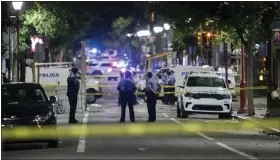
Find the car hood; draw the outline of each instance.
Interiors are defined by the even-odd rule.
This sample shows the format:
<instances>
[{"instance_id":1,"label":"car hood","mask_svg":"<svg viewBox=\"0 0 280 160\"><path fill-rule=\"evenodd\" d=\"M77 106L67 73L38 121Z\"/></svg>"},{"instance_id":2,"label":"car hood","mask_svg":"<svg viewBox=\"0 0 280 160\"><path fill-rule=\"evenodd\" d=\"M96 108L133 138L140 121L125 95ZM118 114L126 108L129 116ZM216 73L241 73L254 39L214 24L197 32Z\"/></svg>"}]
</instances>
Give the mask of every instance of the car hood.
<instances>
[{"instance_id":1,"label":"car hood","mask_svg":"<svg viewBox=\"0 0 280 160\"><path fill-rule=\"evenodd\" d=\"M186 92L193 93L199 93L214 94L230 94L230 90L227 88L210 87L185 87L184 91Z\"/></svg>"},{"instance_id":2,"label":"car hood","mask_svg":"<svg viewBox=\"0 0 280 160\"><path fill-rule=\"evenodd\" d=\"M9 118L13 117L18 118L33 117L38 115L42 116L46 115L50 112L51 108L50 109L50 104L2 104L2 118Z\"/></svg>"}]
</instances>

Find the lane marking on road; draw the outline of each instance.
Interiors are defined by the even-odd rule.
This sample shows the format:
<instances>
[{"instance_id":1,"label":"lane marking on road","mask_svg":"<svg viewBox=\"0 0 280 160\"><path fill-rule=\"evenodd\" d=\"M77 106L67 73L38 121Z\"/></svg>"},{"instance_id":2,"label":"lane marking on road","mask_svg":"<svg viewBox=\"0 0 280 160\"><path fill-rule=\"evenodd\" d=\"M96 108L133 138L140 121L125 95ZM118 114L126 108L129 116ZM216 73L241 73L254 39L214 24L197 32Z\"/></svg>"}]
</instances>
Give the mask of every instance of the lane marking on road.
<instances>
[{"instance_id":1,"label":"lane marking on road","mask_svg":"<svg viewBox=\"0 0 280 160\"><path fill-rule=\"evenodd\" d=\"M79 138L78 146L77 148L77 152L81 153L84 152L85 152L85 146L86 142L85 137L86 139L85 135L81 135ZM89 113L88 112L84 114L83 122L82 127L85 131L87 126Z\"/></svg>"},{"instance_id":2,"label":"lane marking on road","mask_svg":"<svg viewBox=\"0 0 280 160\"><path fill-rule=\"evenodd\" d=\"M226 149L239 155L244 157L248 159L255 160L259 159L258 158L250 155L238 150L231 147L221 142L214 142L221 147ZM214 141L216 140L200 132L195 132L199 135L204 138L208 140ZM170 120L182 126L183 128L184 126L184 124L179 121L178 120L174 118L170 118ZM167 118L169 118L169 116L165 113L161 113Z\"/></svg>"},{"instance_id":3,"label":"lane marking on road","mask_svg":"<svg viewBox=\"0 0 280 160\"><path fill-rule=\"evenodd\" d=\"M247 158L248 159L255 160L259 159L258 158L247 154L231 147L225 144L220 142L216 142L216 144L223 148L224 148L235 153Z\"/></svg>"},{"instance_id":4,"label":"lane marking on road","mask_svg":"<svg viewBox=\"0 0 280 160\"><path fill-rule=\"evenodd\" d=\"M164 117L169 118L169 117L167 113L162 113Z\"/></svg>"}]
</instances>

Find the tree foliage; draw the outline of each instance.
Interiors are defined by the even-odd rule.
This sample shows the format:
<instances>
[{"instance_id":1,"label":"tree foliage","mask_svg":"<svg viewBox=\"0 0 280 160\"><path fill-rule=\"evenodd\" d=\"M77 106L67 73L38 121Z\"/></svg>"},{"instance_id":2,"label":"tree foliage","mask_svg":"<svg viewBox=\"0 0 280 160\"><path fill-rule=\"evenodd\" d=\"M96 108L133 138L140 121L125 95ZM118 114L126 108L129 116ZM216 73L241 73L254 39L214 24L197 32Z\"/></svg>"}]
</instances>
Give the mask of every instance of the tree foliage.
<instances>
[{"instance_id":1,"label":"tree foliage","mask_svg":"<svg viewBox=\"0 0 280 160\"><path fill-rule=\"evenodd\" d=\"M22 49L28 48L31 35L38 34L49 37L51 41L52 47L51 47L54 51L64 47L68 47L80 38L84 36L95 16L91 15L88 11L83 10L82 5L78 5L77 3L70 2L66 4L62 2L36 2L21 15L21 21L23 22L21 28L21 39Z\"/></svg>"}]
</instances>

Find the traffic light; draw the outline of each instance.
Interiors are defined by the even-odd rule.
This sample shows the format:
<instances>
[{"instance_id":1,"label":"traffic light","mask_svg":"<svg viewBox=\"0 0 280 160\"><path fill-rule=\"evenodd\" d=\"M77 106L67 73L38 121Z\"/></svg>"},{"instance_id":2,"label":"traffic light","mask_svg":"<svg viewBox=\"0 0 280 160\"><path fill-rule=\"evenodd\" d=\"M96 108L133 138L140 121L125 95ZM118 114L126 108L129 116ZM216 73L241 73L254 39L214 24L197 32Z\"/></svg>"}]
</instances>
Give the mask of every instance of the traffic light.
<instances>
[{"instance_id":1,"label":"traffic light","mask_svg":"<svg viewBox=\"0 0 280 160\"><path fill-rule=\"evenodd\" d=\"M207 42L207 46L209 47L213 46L212 45L211 46L212 42L213 33L211 32L207 32L206 34Z\"/></svg>"},{"instance_id":2,"label":"traffic light","mask_svg":"<svg viewBox=\"0 0 280 160\"><path fill-rule=\"evenodd\" d=\"M199 32L197 34L197 45L200 46L201 46L202 34L203 33Z\"/></svg>"}]
</instances>

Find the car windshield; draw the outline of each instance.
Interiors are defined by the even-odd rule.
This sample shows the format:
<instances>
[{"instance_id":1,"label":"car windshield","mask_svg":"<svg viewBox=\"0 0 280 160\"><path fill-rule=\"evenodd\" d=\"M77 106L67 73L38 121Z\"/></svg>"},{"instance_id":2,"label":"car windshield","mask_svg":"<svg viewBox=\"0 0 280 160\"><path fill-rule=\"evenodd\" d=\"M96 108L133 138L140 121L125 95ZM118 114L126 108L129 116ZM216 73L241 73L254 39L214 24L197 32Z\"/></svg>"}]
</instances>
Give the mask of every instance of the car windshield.
<instances>
[{"instance_id":1,"label":"car windshield","mask_svg":"<svg viewBox=\"0 0 280 160\"><path fill-rule=\"evenodd\" d=\"M36 88L29 89L11 88L2 88L2 103L6 104L13 103L32 103L36 102L40 103L42 102L46 102L46 100L43 93L42 89L34 89Z\"/></svg>"},{"instance_id":2,"label":"car windshield","mask_svg":"<svg viewBox=\"0 0 280 160\"><path fill-rule=\"evenodd\" d=\"M198 77L189 77L187 82L187 86L192 87L196 86L199 87L219 87L226 88L223 78L215 77L200 77L196 76Z\"/></svg>"}]
</instances>

